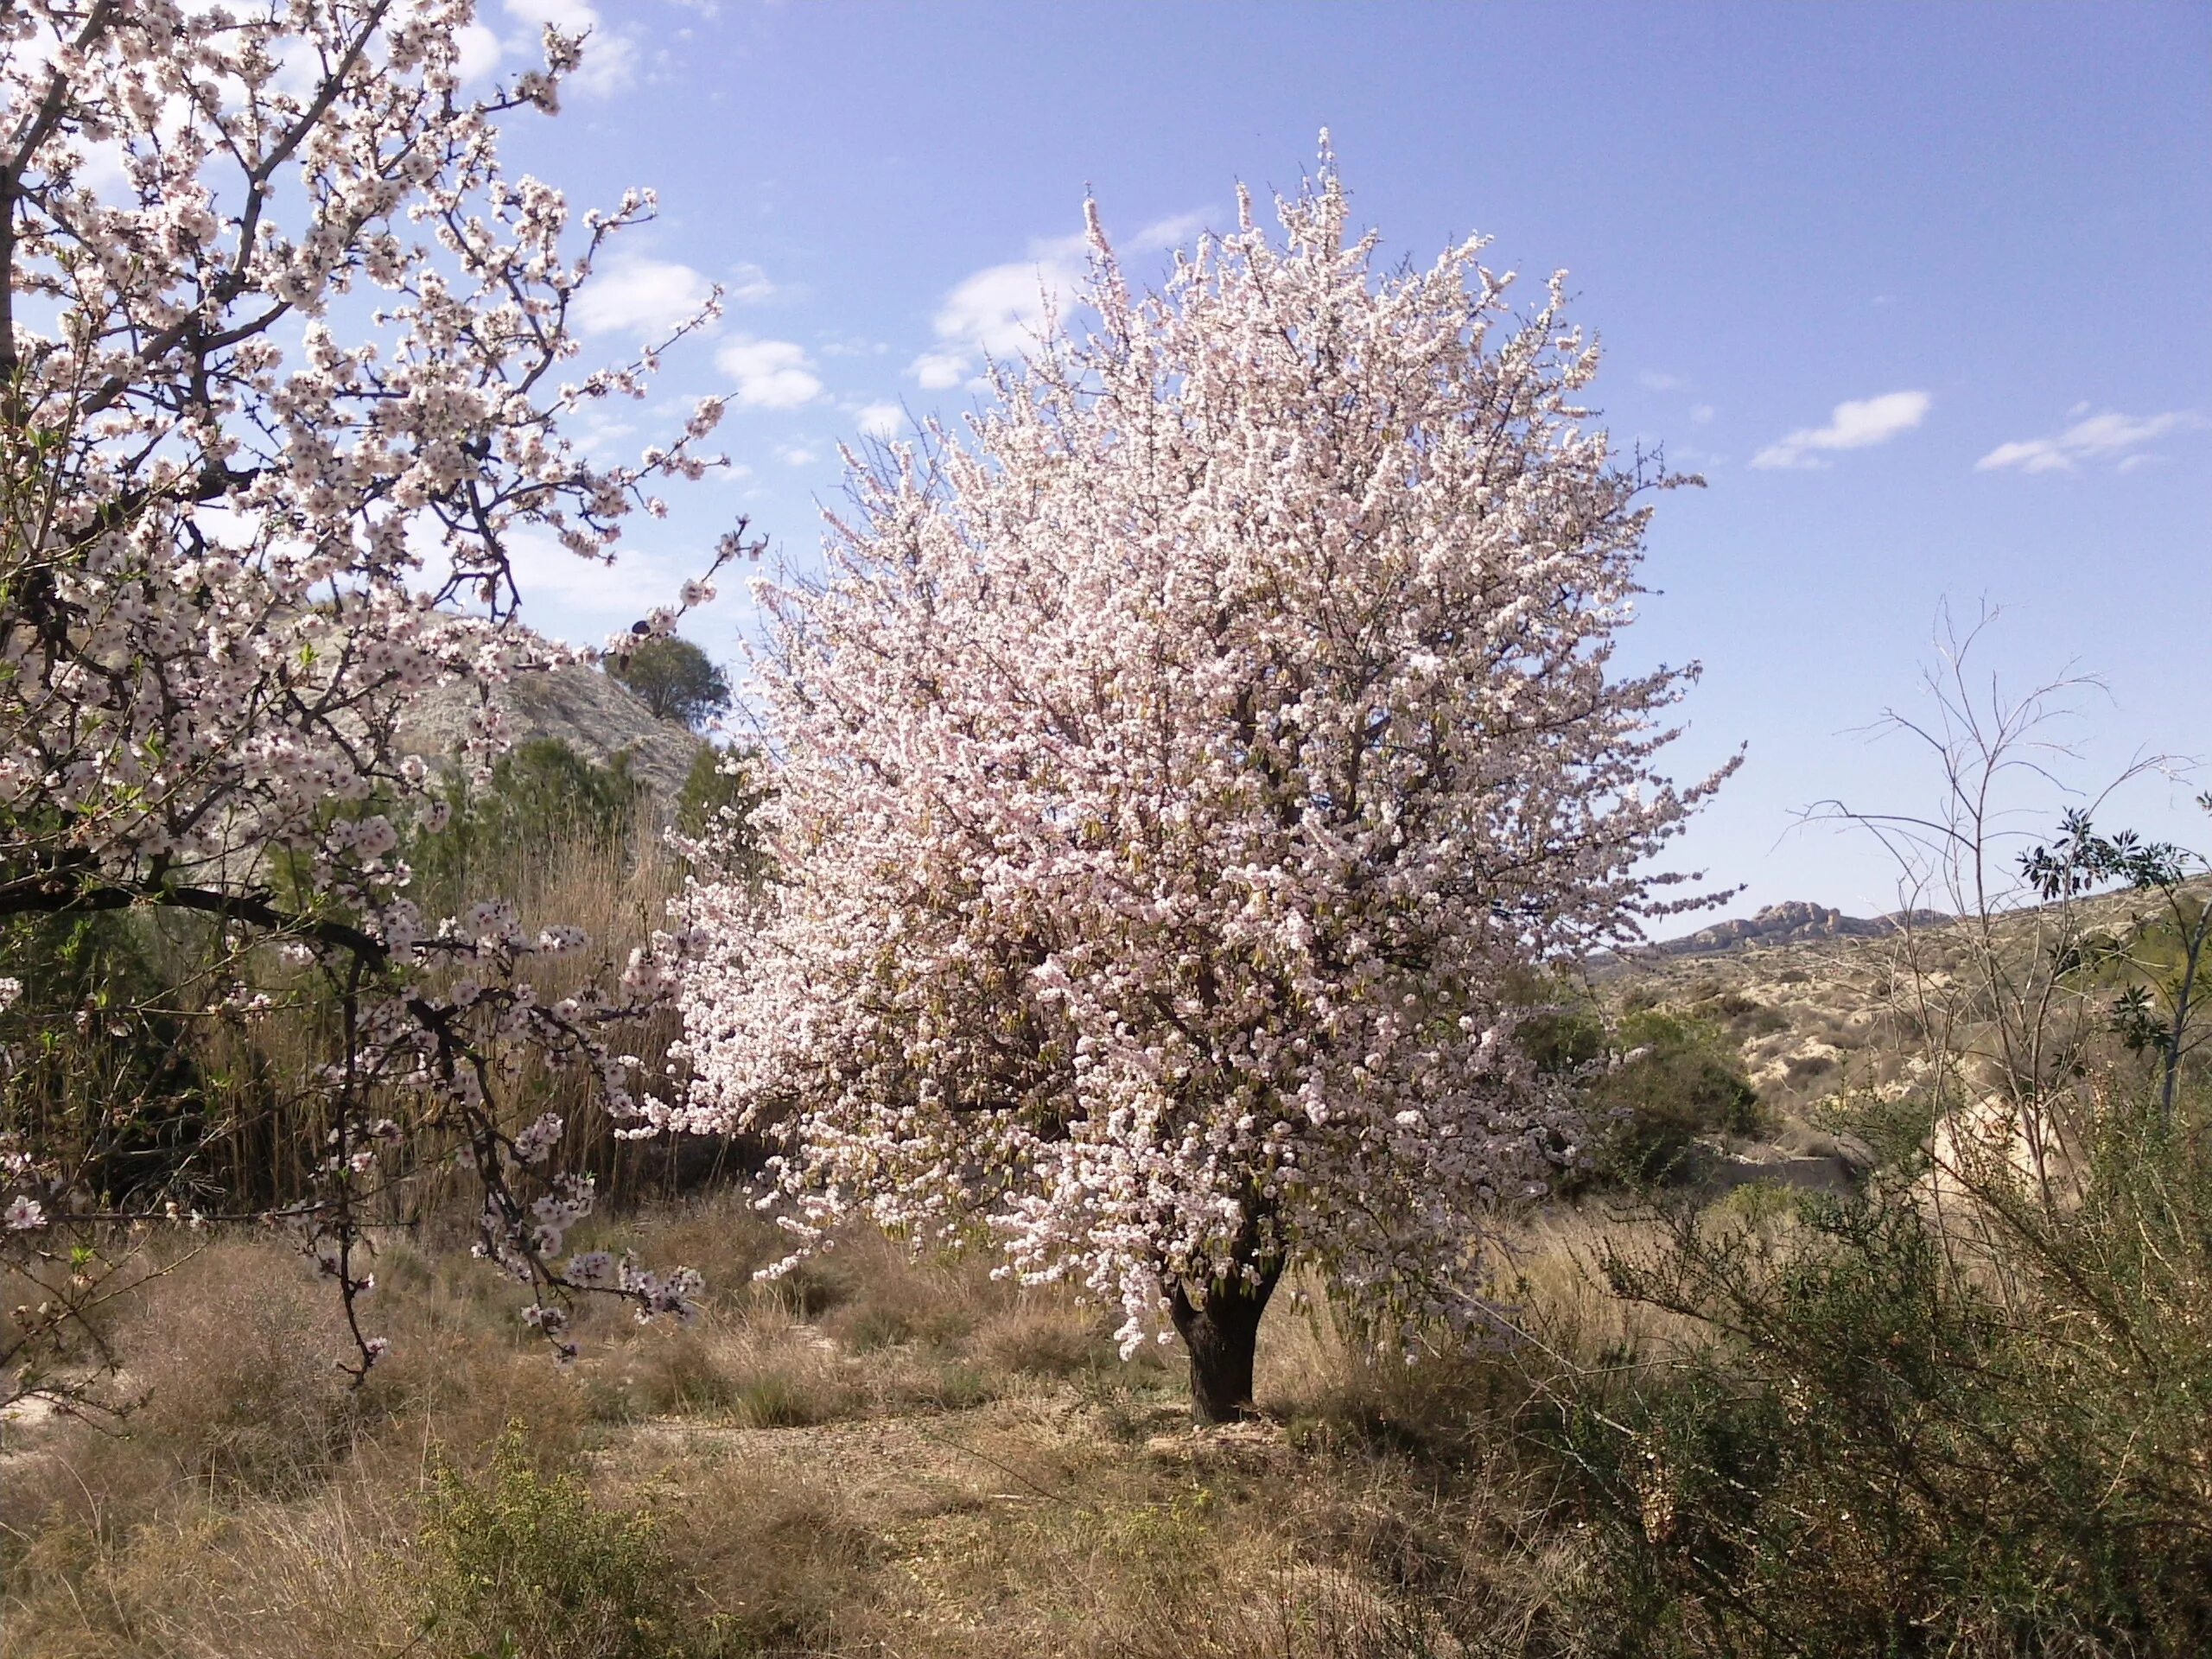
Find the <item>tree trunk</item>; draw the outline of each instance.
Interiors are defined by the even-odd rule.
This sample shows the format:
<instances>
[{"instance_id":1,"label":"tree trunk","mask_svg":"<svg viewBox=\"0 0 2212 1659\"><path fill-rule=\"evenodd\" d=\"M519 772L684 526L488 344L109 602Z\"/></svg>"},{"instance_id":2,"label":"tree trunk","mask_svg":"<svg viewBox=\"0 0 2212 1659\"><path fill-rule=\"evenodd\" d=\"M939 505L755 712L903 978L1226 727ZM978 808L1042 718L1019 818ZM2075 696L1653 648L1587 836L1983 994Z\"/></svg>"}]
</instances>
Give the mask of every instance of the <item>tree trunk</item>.
<instances>
[{"instance_id":1,"label":"tree trunk","mask_svg":"<svg viewBox=\"0 0 2212 1659\"><path fill-rule=\"evenodd\" d=\"M1279 1276L1279 1266L1264 1270L1256 1285L1239 1277L1219 1281L1205 1288L1203 1306L1192 1300L1192 1287L1178 1284L1172 1292L1171 1308L1174 1324L1188 1351L1194 1421L1200 1424L1219 1424L1253 1417L1254 1366L1258 1328L1266 1305Z\"/></svg>"}]
</instances>

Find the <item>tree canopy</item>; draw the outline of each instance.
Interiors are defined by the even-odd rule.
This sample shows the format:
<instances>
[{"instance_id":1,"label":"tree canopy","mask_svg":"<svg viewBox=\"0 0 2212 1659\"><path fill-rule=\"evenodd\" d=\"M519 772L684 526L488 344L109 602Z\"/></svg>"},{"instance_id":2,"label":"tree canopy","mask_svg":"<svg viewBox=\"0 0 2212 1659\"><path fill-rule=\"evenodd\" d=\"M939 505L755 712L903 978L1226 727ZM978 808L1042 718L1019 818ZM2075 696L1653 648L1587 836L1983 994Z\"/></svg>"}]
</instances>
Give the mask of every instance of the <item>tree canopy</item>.
<instances>
[{"instance_id":1,"label":"tree canopy","mask_svg":"<svg viewBox=\"0 0 2212 1659\"><path fill-rule=\"evenodd\" d=\"M1126 1343L1173 1324L1190 1345L1201 1416L1246 1409L1258 1315L1287 1268L1309 1262L1344 1292L1402 1312L1476 1312L1476 1250L1488 1216L1579 1157L1580 1126L1520 1053L1510 987L1552 955L1624 937L1669 903L1647 864L1718 778L1679 790L1654 768L1690 669L1614 673L1618 632L1630 617L1650 488L1680 481L1617 455L1577 402L1599 355L1566 321L1560 281L1524 315L1466 240L1425 270L1379 273L1331 163L1262 230L1244 197L1237 230L1180 257L1162 293L1133 294L1093 213L1087 334L1055 325L1027 361L996 367L988 408L855 472L822 582L763 587L772 634L760 658L778 794L762 810L778 885L706 887L696 895L702 950L685 988L695 1086L687 1122L772 1135L802 1242L851 1211L925 1235L992 1229L1020 1274L1072 1279L1123 1309Z\"/></svg>"},{"instance_id":2,"label":"tree canopy","mask_svg":"<svg viewBox=\"0 0 2212 1659\"><path fill-rule=\"evenodd\" d=\"M663 510L653 490L720 461L702 448L722 411L710 398L635 462L594 461L567 434L582 410L645 391L658 353L710 321L714 303L630 359L583 370L570 311L612 240L653 214L649 192L575 219L558 189L502 170L498 140L507 124L554 110L584 39L547 27L543 64L472 97L459 73L468 0L262 0L233 7L46 0L9 11L0 58L0 920L135 912L198 920L201 931L148 1004L172 1021L249 1019L283 1007L326 1049L300 1086L328 1139L309 1151L317 1191L289 1212L343 1294L363 1373L382 1349L357 1318L369 1196L426 1163L458 1160L482 1185L481 1248L533 1293L531 1319L560 1344L566 1289L603 1287L653 1311L677 1306L683 1285L602 1261L563 1263L564 1232L592 1204L588 1184L549 1163L561 1122L515 1122L498 1096L518 1045L597 1077L613 1110L629 1117L636 1070L608 1035L664 992L666 938L569 997L537 997L531 964L583 945L575 928L524 931L512 903L489 894L426 915L397 849L448 811L435 775L395 737L402 714L433 687L466 687L481 714L466 760L486 769L500 747L500 687L580 654L518 626L513 549L531 534L605 560L630 514ZM148 1103L83 1090L9 1099L10 1249L53 1249L52 1228L176 1215L175 1193L118 1178L99 1150ZM99 1295L80 1274L9 1341L35 1348ZM0 1014L33 1029L67 1028L71 1010L39 1007L10 979ZM683 609L673 594L644 626L664 633Z\"/></svg>"},{"instance_id":3,"label":"tree canopy","mask_svg":"<svg viewBox=\"0 0 2212 1659\"><path fill-rule=\"evenodd\" d=\"M609 660L608 671L642 699L655 716L694 728L730 709L733 694L723 672L697 645L676 635L648 639L631 651L620 653Z\"/></svg>"}]
</instances>

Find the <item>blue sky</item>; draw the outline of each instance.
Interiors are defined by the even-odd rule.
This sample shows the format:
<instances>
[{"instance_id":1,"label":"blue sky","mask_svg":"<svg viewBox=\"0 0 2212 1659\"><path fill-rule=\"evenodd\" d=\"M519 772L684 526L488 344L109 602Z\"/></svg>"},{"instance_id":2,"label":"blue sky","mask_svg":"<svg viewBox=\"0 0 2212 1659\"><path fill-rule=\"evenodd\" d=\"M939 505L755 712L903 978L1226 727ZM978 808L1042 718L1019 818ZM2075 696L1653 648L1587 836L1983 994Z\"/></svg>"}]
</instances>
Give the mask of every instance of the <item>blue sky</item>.
<instances>
[{"instance_id":1,"label":"blue sky","mask_svg":"<svg viewBox=\"0 0 2212 1659\"><path fill-rule=\"evenodd\" d=\"M1885 706L1910 704L1939 607L2004 609L1980 661L2013 685L2079 665L2108 684L2076 728L2086 781L2140 750L2212 755L2206 728L2212 595L2212 5L1793 5L701 3L701 0L486 0L479 60L518 67L537 20L596 22L597 41L560 119L518 125L508 154L587 205L650 183L663 206L591 318L608 351L712 280L732 296L717 336L671 360L662 385L673 400L723 389L739 398L723 433L741 474L684 492L612 575L534 560L540 626L594 639L675 585L738 512L796 563L811 558L842 439L972 402L966 381L982 349L1006 349L1042 280L1059 281L1088 186L1120 245L1152 251L1228 220L1235 184L1292 186L1330 126L1357 212L1398 253L1425 260L1470 229L1495 236L1491 264L1570 271L1579 315L1607 348L1595 399L1617 439L1658 443L1709 486L1662 499L1650 542L1649 599L1628 654L1706 664L1677 761L1685 776L1748 744L1748 761L1682 845L1682 859L1747 888L1726 914L1795 897L1871 912L1893 902L1888 865L1859 841L1792 828L1794 810L1830 796L1879 810L1924 806L1936 781L1904 747L1862 734ZM2187 800L2199 782L2138 785L2113 818L2212 842ZM750 612L735 584L687 630L718 657L733 657ZM651 410L606 443L648 442Z\"/></svg>"}]
</instances>

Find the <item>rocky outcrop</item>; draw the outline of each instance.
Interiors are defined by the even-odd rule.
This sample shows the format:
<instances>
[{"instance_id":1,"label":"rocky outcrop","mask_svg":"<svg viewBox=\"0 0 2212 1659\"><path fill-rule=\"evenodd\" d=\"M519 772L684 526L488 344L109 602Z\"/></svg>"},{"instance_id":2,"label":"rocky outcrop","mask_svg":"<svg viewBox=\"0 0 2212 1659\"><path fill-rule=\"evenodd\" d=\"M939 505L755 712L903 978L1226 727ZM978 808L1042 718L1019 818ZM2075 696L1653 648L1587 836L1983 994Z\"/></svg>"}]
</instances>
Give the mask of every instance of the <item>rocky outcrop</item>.
<instances>
[{"instance_id":1,"label":"rocky outcrop","mask_svg":"<svg viewBox=\"0 0 2212 1659\"><path fill-rule=\"evenodd\" d=\"M1835 909L1802 901L1789 901L1764 907L1750 918L1722 922L1676 939L1657 943L1646 948L1649 954L1691 955L1723 951L1748 945L1774 945L1827 939L1889 935L1908 925L1936 925L1951 918L1934 911L1902 912L1875 918L1853 918Z\"/></svg>"},{"instance_id":2,"label":"rocky outcrop","mask_svg":"<svg viewBox=\"0 0 2212 1659\"><path fill-rule=\"evenodd\" d=\"M658 719L630 689L595 669L577 665L518 677L503 690L514 742L544 737L559 739L588 760L604 765L619 753L627 753L631 773L665 802L679 794L703 740L675 721ZM455 753L467 728L473 692L454 687L429 695L401 726L403 749L435 763Z\"/></svg>"}]
</instances>

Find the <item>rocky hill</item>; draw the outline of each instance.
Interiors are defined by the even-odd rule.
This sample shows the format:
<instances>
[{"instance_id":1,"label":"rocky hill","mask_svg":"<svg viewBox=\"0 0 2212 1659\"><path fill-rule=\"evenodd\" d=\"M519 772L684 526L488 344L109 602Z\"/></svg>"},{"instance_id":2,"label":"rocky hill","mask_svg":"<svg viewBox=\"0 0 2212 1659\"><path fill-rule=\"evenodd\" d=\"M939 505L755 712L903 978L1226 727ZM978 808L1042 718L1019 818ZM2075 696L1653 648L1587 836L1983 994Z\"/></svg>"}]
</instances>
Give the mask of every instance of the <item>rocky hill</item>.
<instances>
[{"instance_id":1,"label":"rocky hill","mask_svg":"<svg viewBox=\"0 0 2212 1659\"><path fill-rule=\"evenodd\" d=\"M657 718L635 692L594 668L574 666L518 677L504 690L514 741L556 738L587 760L603 766L619 753L628 754L631 773L665 803L680 792L703 740L677 721ZM451 688L429 696L402 730L405 749L435 762L452 755L462 740L470 714L467 692Z\"/></svg>"},{"instance_id":2,"label":"rocky hill","mask_svg":"<svg viewBox=\"0 0 2212 1659\"><path fill-rule=\"evenodd\" d=\"M1773 945L1837 938L1886 937L1906 925L1932 926L1951 919L1941 912L1922 910L1871 918L1851 917L1836 909L1803 901L1788 901L1763 908L1751 918L1716 924L1690 934L1648 946L1649 952L1673 956L1708 954L1748 945Z\"/></svg>"}]
</instances>

